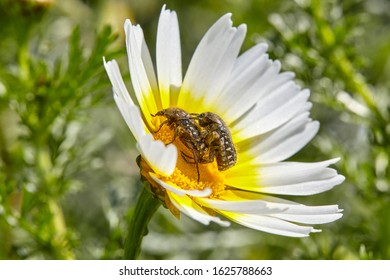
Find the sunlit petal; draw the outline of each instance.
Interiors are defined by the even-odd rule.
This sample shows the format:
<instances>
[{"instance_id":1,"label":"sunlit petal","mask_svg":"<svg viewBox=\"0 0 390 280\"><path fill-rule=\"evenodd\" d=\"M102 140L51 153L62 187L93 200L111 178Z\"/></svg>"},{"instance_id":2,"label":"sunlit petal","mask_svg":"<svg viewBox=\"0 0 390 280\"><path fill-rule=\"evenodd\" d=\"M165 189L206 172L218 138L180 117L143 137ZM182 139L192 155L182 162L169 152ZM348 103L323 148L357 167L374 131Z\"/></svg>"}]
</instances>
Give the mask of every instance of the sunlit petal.
<instances>
[{"instance_id":1,"label":"sunlit petal","mask_svg":"<svg viewBox=\"0 0 390 280\"><path fill-rule=\"evenodd\" d=\"M176 166L177 156L177 148L172 144L165 146L163 142L159 140L154 140L151 134L145 134L137 143L137 147L139 151L143 157L148 163L155 172L164 176L170 176L173 172Z\"/></svg>"},{"instance_id":2,"label":"sunlit petal","mask_svg":"<svg viewBox=\"0 0 390 280\"><path fill-rule=\"evenodd\" d=\"M207 225L211 222L217 223L222 226L228 226L231 224L227 221L223 221L218 217L210 215L198 205L190 198L187 196L179 196L172 192L167 192L173 204L183 213L193 219L203 224Z\"/></svg>"},{"instance_id":3,"label":"sunlit petal","mask_svg":"<svg viewBox=\"0 0 390 280\"><path fill-rule=\"evenodd\" d=\"M114 94L122 98L125 102L126 103L130 105L134 105L134 103L129 94L125 85L119 69L119 67L116 61L117 60L114 60L106 62L105 58L103 58L104 66L111 82L113 89Z\"/></svg>"},{"instance_id":4,"label":"sunlit petal","mask_svg":"<svg viewBox=\"0 0 390 280\"><path fill-rule=\"evenodd\" d=\"M273 217L249 214L240 214L231 212L223 211L218 211L218 212L237 223L250 228L274 234L287 236L294 237L307 237L312 232L319 232L310 226L302 226Z\"/></svg>"},{"instance_id":5,"label":"sunlit petal","mask_svg":"<svg viewBox=\"0 0 390 280\"><path fill-rule=\"evenodd\" d=\"M336 170L327 167L337 162L339 158L326 161L313 163L287 162L282 162L271 164L238 164L236 168L228 170L226 176L226 184L242 189L258 192L274 194L303 195L307 195L319 193L328 190L343 181L344 177L337 174Z\"/></svg>"},{"instance_id":6,"label":"sunlit petal","mask_svg":"<svg viewBox=\"0 0 390 280\"><path fill-rule=\"evenodd\" d=\"M246 158L251 158L251 155L259 155L253 160L257 163L272 163L281 161L286 159L293 155L306 145L315 135L319 128L319 123L316 121L311 121L307 113L305 112L298 115L277 129L271 131L262 135L251 138L241 142L237 143L238 150L243 153L243 161L248 154L250 155Z\"/></svg>"},{"instance_id":7,"label":"sunlit petal","mask_svg":"<svg viewBox=\"0 0 390 280\"><path fill-rule=\"evenodd\" d=\"M125 28L127 52L128 52L129 66L132 79L133 88L139 104L144 116L150 116L150 114L157 112L160 107L159 100L155 99L160 95L155 94L158 90L157 84L149 52L145 43L142 30L139 26L133 26L129 20L126 20L124 27Z\"/></svg>"},{"instance_id":8,"label":"sunlit petal","mask_svg":"<svg viewBox=\"0 0 390 280\"><path fill-rule=\"evenodd\" d=\"M211 100L215 100L217 95L221 93L222 88L227 81L232 70L237 56L246 32L246 26L242 25L237 28L232 27L231 14L226 14L217 21L208 31L202 39L197 48L192 58L184 79L178 102L178 106L185 109L190 106L197 109L195 112L206 108ZM207 101L202 101L203 97Z\"/></svg>"},{"instance_id":9,"label":"sunlit petal","mask_svg":"<svg viewBox=\"0 0 390 280\"><path fill-rule=\"evenodd\" d=\"M181 54L179 28L176 14L174 11L166 10L164 5L162 9L158 26L156 52L156 61L160 94L161 98L162 108L168 108L171 104L175 104L177 101L177 95L182 83Z\"/></svg>"}]
</instances>

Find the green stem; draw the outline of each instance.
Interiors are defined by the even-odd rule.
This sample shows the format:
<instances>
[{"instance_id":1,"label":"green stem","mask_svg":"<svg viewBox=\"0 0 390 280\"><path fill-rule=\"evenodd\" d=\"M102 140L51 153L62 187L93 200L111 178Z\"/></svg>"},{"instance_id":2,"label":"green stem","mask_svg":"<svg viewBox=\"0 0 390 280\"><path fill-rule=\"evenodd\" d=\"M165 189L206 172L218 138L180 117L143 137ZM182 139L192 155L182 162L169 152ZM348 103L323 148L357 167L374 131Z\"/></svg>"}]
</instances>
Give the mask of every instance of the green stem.
<instances>
[{"instance_id":1,"label":"green stem","mask_svg":"<svg viewBox=\"0 0 390 280\"><path fill-rule=\"evenodd\" d=\"M161 204L159 200L153 196L151 192L145 188L143 188L139 197L130 222L126 239L125 244L124 259L133 260L137 258L139 254L143 238L148 232L147 228L149 223L153 215Z\"/></svg>"},{"instance_id":2,"label":"green stem","mask_svg":"<svg viewBox=\"0 0 390 280\"><path fill-rule=\"evenodd\" d=\"M67 229L62 209L55 198L50 198L48 201L48 206L53 216L52 219L52 227L55 231L53 240L51 241L54 251L56 258L61 260L65 259L66 260L71 260L76 258L74 254L69 247L69 243L67 235L68 230Z\"/></svg>"},{"instance_id":3,"label":"green stem","mask_svg":"<svg viewBox=\"0 0 390 280\"><path fill-rule=\"evenodd\" d=\"M36 146L36 164L37 172L41 180L42 191L47 194L46 203L47 209L50 213L50 220L47 221L52 233L49 239L46 236L47 234L44 229L38 228L38 233L42 242L47 246L51 248L51 254L57 259L75 259L75 256L69 245L68 235L68 231L64 217L62 208L58 201L58 190L53 187L59 185L58 177L53 174L54 165L49 151L45 146L45 144L37 143Z\"/></svg>"}]
</instances>

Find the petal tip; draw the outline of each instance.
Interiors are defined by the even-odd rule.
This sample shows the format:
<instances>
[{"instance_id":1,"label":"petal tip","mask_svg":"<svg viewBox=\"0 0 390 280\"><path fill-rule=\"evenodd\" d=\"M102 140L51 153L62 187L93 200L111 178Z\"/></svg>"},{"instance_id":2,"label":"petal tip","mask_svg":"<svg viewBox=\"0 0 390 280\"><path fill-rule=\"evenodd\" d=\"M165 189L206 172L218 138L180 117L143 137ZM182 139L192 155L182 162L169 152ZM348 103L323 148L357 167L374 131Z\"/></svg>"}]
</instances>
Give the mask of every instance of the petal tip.
<instances>
[{"instance_id":1,"label":"petal tip","mask_svg":"<svg viewBox=\"0 0 390 280\"><path fill-rule=\"evenodd\" d=\"M314 229L314 227L311 231L311 233L318 233L323 231L320 229Z\"/></svg>"},{"instance_id":2,"label":"petal tip","mask_svg":"<svg viewBox=\"0 0 390 280\"><path fill-rule=\"evenodd\" d=\"M132 24L130 20L131 19L126 19L124 23L124 28L126 32L126 29L130 27Z\"/></svg>"},{"instance_id":3,"label":"petal tip","mask_svg":"<svg viewBox=\"0 0 390 280\"><path fill-rule=\"evenodd\" d=\"M345 176L338 174L340 175L337 175L338 180L337 183L338 181L337 185L343 183L345 180L346 179Z\"/></svg>"}]
</instances>

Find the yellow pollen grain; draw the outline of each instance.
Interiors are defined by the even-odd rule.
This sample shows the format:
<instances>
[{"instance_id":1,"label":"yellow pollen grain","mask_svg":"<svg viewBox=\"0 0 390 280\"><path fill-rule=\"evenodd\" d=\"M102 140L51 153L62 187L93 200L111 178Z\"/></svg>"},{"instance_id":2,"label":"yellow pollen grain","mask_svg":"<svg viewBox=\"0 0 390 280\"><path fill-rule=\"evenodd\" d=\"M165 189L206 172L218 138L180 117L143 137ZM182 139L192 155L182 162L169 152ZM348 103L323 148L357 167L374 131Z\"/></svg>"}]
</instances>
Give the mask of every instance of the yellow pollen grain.
<instances>
[{"instance_id":1,"label":"yellow pollen grain","mask_svg":"<svg viewBox=\"0 0 390 280\"><path fill-rule=\"evenodd\" d=\"M184 145L181 141L178 136L174 140L175 134L173 128L165 124L160 129L160 125L165 121L165 117L153 117L155 127L158 132L154 133L154 138L162 141L166 144L172 143L177 147L178 151L177 165L172 175L168 177L161 177L161 179L168 183L172 183L181 188L187 190L202 190L208 187L212 189L212 193L209 198L216 198L225 191L224 178L224 174L218 170L218 166L215 159L212 163L204 164L198 164L200 177L198 182L198 175L195 163L189 163L183 158L182 153L183 153L192 158L193 156L193 151Z\"/></svg>"}]
</instances>

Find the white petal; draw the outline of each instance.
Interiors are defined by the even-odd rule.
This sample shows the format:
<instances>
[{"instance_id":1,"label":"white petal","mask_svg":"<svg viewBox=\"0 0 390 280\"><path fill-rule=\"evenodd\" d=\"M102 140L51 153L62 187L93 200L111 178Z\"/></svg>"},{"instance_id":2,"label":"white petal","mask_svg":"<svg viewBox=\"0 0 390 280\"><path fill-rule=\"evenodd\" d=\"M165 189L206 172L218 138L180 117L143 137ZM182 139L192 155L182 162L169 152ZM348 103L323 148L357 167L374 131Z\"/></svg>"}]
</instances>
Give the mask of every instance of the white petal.
<instances>
[{"instance_id":1,"label":"white petal","mask_svg":"<svg viewBox=\"0 0 390 280\"><path fill-rule=\"evenodd\" d=\"M270 214L282 213L286 210L287 206L273 205L263 200L258 200L236 201L214 199L200 198L196 200L202 206L217 210L221 210L238 213L249 214L265 215Z\"/></svg>"},{"instance_id":2,"label":"white petal","mask_svg":"<svg viewBox=\"0 0 390 280\"><path fill-rule=\"evenodd\" d=\"M211 80L210 87L208 87L204 97L204 103L209 104L215 101L219 94L220 95L223 88L228 81L240 49L246 34L246 25L241 25L235 30L235 34L229 43L218 64L213 76Z\"/></svg>"},{"instance_id":3,"label":"white petal","mask_svg":"<svg viewBox=\"0 0 390 280\"><path fill-rule=\"evenodd\" d=\"M157 90L157 82L153 64L149 50L145 41L144 36L142 29L139 25L132 26L130 21L126 19L125 23L126 39L126 44L129 44L129 46L136 55L139 55L142 61L142 65L145 71L147 78L152 90ZM133 32L128 38L128 31ZM130 38L131 42L128 42ZM130 55L128 58L130 59Z\"/></svg>"},{"instance_id":4,"label":"white petal","mask_svg":"<svg viewBox=\"0 0 390 280\"><path fill-rule=\"evenodd\" d=\"M240 74L248 68L254 63L262 57L268 49L268 45L265 43L259 43L248 50L246 51L238 57L235 63L231 77L232 78L239 76Z\"/></svg>"},{"instance_id":5,"label":"white petal","mask_svg":"<svg viewBox=\"0 0 390 280\"><path fill-rule=\"evenodd\" d=\"M118 107L121 114L131 131L137 141L144 135L146 134L146 127L142 118L138 107L134 105L134 103L129 94L126 88L117 63L115 60L106 62L103 57L104 65L110 80L113 86L114 99Z\"/></svg>"},{"instance_id":6,"label":"white petal","mask_svg":"<svg viewBox=\"0 0 390 280\"><path fill-rule=\"evenodd\" d=\"M262 200L270 205L270 207L278 208L284 208L285 210L279 213L272 213L268 215L279 218L285 220L293 222L297 222L307 224L320 224L329 223L334 221L342 217L342 210L338 208L338 205L313 206L309 206L301 204L291 201L275 197L259 194L254 195L252 193L251 196L258 196ZM241 191L234 192L239 196L240 194L245 197L245 192Z\"/></svg>"},{"instance_id":7,"label":"white petal","mask_svg":"<svg viewBox=\"0 0 390 280\"><path fill-rule=\"evenodd\" d=\"M300 88L296 84L291 81L288 81L281 85L276 89L260 100L256 104L239 122L234 125L233 130L238 132L233 137L244 138L248 138L263 134L280 126L291 119L304 109L310 94L308 90L300 91Z\"/></svg>"},{"instance_id":8,"label":"white petal","mask_svg":"<svg viewBox=\"0 0 390 280\"><path fill-rule=\"evenodd\" d=\"M144 115L149 115L158 111L158 100L155 101L154 92L158 92L158 89L152 62L144 38L142 30L139 26L133 26L129 20L126 20L124 25L126 37L126 42L129 66L133 88L139 104Z\"/></svg>"},{"instance_id":9,"label":"white petal","mask_svg":"<svg viewBox=\"0 0 390 280\"><path fill-rule=\"evenodd\" d=\"M272 60L268 59L268 54L264 54L255 60L240 72L234 75L232 74L229 80L223 90L223 93L220 95L218 105L221 109L225 120L228 124L235 120L244 112L248 110L257 102L260 97L257 90L258 86L257 81L272 64ZM238 102L245 105L245 109L235 105L235 104Z\"/></svg>"},{"instance_id":10,"label":"white petal","mask_svg":"<svg viewBox=\"0 0 390 280\"><path fill-rule=\"evenodd\" d=\"M257 215L247 214L242 214L232 213L224 211L218 211L223 215L236 222L244 226L258 230L274 234L293 237L307 237L312 232L319 232L312 227L304 226L297 225L286 221L271 217Z\"/></svg>"},{"instance_id":11,"label":"white petal","mask_svg":"<svg viewBox=\"0 0 390 280\"><path fill-rule=\"evenodd\" d=\"M226 14L217 21L206 33L199 44L192 58L184 79L178 103L179 107L185 108L194 99L199 101L203 98L210 100L214 99L220 92L230 75L246 32L246 26L242 25L237 28L232 28L231 14Z\"/></svg>"},{"instance_id":12,"label":"white petal","mask_svg":"<svg viewBox=\"0 0 390 280\"><path fill-rule=\"evenodd\" d=\"M323 224L332 222L337 220L341 218L343 214L339 212L342 210L338 210L338 212L326 214L322 214L321 209L317 209L319 213L313 213L315 214L310 213L294 214L283 213L277 214L270 214L270 217L271 216L288 221L306 224ZM318 206L316 207L320 207L322 206Z\"/></svg>"},{"instance_id":13,"label":"white petal","mask_svg":"<svg viewBox=\"0 0 390 280\"><path fill-rule=\"evenodd\" d=\"M220 210L237 213L263 215L270 216L292 222L296 222L310 224L322 224L332 222L342 217L341 211L337 205L315 206L308 206L290 201L261 194L257 194L244 191L234 190L229 190L218 199L214 199L200 198L195 200L201 205L216 210Z\"/></svg>"},{"instance_id":14,"label":"white petal","mask_svg":"<svg viewBox=\"0 0 390 280\"><path fill-rule=\"evenodd\" d=\"M212 194L212 190L210 188L206 188L203 190L185 190L171 182L166 182L162 180L159 179L155 174L151 173L149 173L153 180L169 191L170 191L180 196L182 196L187 195L195 197L206 197Z\"/></svg>"},{"instance_id":15,"label":"white petal","mask_svg":"<svg viewBox=\"0 0 390 280\"><path fill-rule=\"evenodd\" d=\"M336 176L338 174L335 170L327 168L326 167L337 162L339 158L338 158L325 161L312 163L288 162L282 162L273 164L263 165L259 167L259 175L260 179L259 184L264 186L268 186L290 184L324 179Z\"/></svg>"},{"instance_id":16,"label":"white petal","mask_svg":"<svg viewBox=\"0 0 390 280\"><path fill-rule=\"evenodd\" d=\"M225 122L229 124L236 119L236 112L233 112L234 116L228 113L228 111L238 100L242 98L242 93L249 91L257 81L258 77L262 75L267 68L271 65L272 61L268 59L268 54L265 53L268 47L268 45L264 43L260 43L245 52L237 58L234 64L229 78L222 92L218 98L217 103L221 113L224 117ZM255 93L255 101L259 98ZM247 94L245 95L249 98L254 98ZM247 103L251 103L249 100Z\"/></svg>"},{"instance_id":17,"label":"white petal","mask_svg":"<svg viewBox=\"0 0 390 280\"><path fill-rule=\"evenodd\" d=\"M334 159L315 163L283 162L271 164L253 164L255 163L240 164L235 167L230 169L225 172L225 184L240 189L247 190L253 192L278 194L299 195L306 195L318 193L328 190L341 183L345 178L337 174L336 170L327 167L337 162L339 158Z\"/></svg>"},{"instance_id":18,"label":"white petal","mask_svg":"<svg viewBox=\"0 0 390 280\"><path fill-rule=\"evenodd\" d=\"M161 100L162 104L162 108L166 108L170 106L170 104L175 104L177 97L173 93L177 94L178 90L181 86L182 82L181 56L180 37L178 22L176 13L173 11L165 10L165 4L162 9L159 21L157 34L156 55L157 69Z\"/></svg>"},{"instance_id":19,"label":"white petal","mask_svg":"<svg viewBox=\"0 0 390 280\"><path fill-rule=\"evenodd\" d=\"M120 112L126 123L130 129L136 140L137 141L139 141L145 134L146 136L146 127L143 120L141 116L141 113L138 107L134 105L129 105L122 97L115 94L114 95L114 99Z\"/></svg>"},{"instance_id":20,"label":"white petal","mask_svg":"<svg viewBox=\"0 0 390 280\"><path fill-rule=\"evenodd\" d=\"M141 137L137 143L137 148L143 157L147 162L152 169L158 174L165 176L170 176L173 172L176 166L177 158L178 155L177 148L172 144L165 146L163 142L159 140L154 140L151 134L147 134Z\"/></svg>"},{"instance_id":21,"label":"white petal","mask_svg":"<svg viewBox=\"0 0 390 280\"><path fill-rule=\"evenodd\" d=\"M286 195L295 195L300 196L317 194L323 192L327 191L331 189L335 186L342 183L345 179L345 177L341 175L336 176L326 179L299 183L286 185L274 186L269 186L253 188L249 188L252 190L264 193Z\"/></svg>"},{"instance_id":22,"label":"white petal","mask_svg":"<svg viewBox=\"0 0 390 280\"><path fill-rule=\"evenodd\" d=\"M119 67L116 61L117 60L114 60L106 62L104 57L103 56L104 66L105 68L110 80L113 87L113 93L117 95L124 99L125 102L130 105L134 105L134 103L129 94L125 85L119 69Z\"/></svg>"},{"instance_id":23,"label":"white petal","mask_svg":"<svg viewBox=\"0 0 390 280\"><path fill-rule=\"evenodd\" d=\"M198 205L190 198L186 196L181 197L172 192L167 191L168 195L172 203L179 211L193 219L205 225L211 224L209 222L214 222L222 226L228 226L231 224L227 221L222 221L219 217L211 216Z\"/></svg>"},{"instance_id":24,"label":"white petal","mask_svg":"<svg viewBox=\"0 0 390 280\"><path fill-rule=\"evenodd\" d=\"M293 155L308 143L316 134L319 128L319 123L315 121L311 121L308 117L309 113L305 112L295 117L280 127L262 135L250 139L244 142L236 143L238 150L251 155L259 155L253 162L260 163L272 163L284 160Z\"/></svg>"},{"instance_id":25,"label":"white petal","mask_svg":"<svg viewBox=\"0 0 390 280\"><path fill-rule=\"evenodd\" d=\"M226 89L228 93L224 95L227 99L222 101L222 106L228 110L223 114L228 118L237 119L251 108L262 98L269 93L266 89L268 85L276 80L277 75L280 71L281 65L279 61L273 61L268 59L268 55L264 55L258 62L258 65L252 65L256 68L252 70L250 74L243 72L242 75L245 75L246 80L241 79L234 84L230 85L230 87Z\"/></svg>"}]
</instances>

